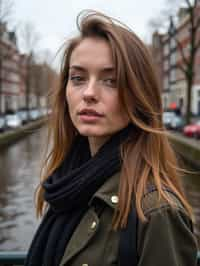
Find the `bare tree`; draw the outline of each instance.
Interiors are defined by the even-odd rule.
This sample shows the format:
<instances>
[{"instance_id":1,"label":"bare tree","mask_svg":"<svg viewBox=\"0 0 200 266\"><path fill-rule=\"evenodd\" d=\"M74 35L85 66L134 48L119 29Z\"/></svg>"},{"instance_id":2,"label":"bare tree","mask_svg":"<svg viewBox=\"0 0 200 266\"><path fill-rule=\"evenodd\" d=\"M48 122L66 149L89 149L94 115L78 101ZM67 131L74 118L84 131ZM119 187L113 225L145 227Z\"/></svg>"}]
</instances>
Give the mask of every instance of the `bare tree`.
<instances>
[{"instance_id":1,"label":"bare tree","mask_svg":"<svg viewBox=\"0 0 200 266\"><path fill-rule=\"evenodd\" d=\"M168 33L170 38L175 40L178 51L181 57L180 61L176 66L183 74L185 78L186 84L186 93L187 97L186 112L186 122L190 124L191 116L191 100L192 88L195 77L195 61L198 49L200 48L200 36L199 32L200 26L200 11L197 10L200 9L200 1L196 0L192 1L193 0L168 0L168 8L162 11L163 17L164 22L167 15L169 22L169 18L170 20L171 29ZM189 35L189 53L184 47L179 36L179 29L176 22L178 20L176 15L177 11L180 7L183 7L185 12L185 18L188 23L186 27L189 32L188 37ZM157 26L161 20L159 16L159 20L152 19L149 24L157 30L159 28L155 26Z\"/></svg>"},{"instance_id":2,"label":"bare tree","mask_svg":"<svg viewBox=\"0 0 200 266\"><path fill-rule=\"evenodd\" d=\"M36 49L37 46L40 39L40 35L39 34L36 30L34 24L30 22L26 22L22 24L19 30L19 41L21 41L21 46L22 46L25 53L28 54L33 54Z\"/></svg>"},{"instance_id":3,"label":"bare tree","mask_svg":"<svg viewBox=\"0 0 200 266\"><path fill-rule=\"evenodd\" d=\"M54 87L54 82L56 81L57 77L55 70L53 70L51 66L45 62L41 63L37 63L32 66L32 74L35 90L36 88L35 92L37 97L37 107L41 107L40 104L40 97L46 97L46 104L48 101L48 96L52 87Z\"/></svg>"},{"instance_id":4,"label":"bare tree","mask_svg":"<svg viewBox=\"0 0 200 266\"><path fill-rule=\"evenodd\" d=\"M175 17L177 13L177 8L182 0L166 0L166 4L164 8L161 10L160 10L159 14L156 14L156 16L151 18L148 22L147 24L148 30L149 28L150 33L152 33L156 31L165 33L168 29L169 21L169 17L171 16Z\"/></svg>"},{"instance_id":5,"label":"bare tree","mask_svg":"<svg viewBox=\"0 0 200 266\"><path fill-rule=\"evenodd\" d=\"M0 20L1 24L3 22L9 21L11 18L11 16L13 12L14 4L13 0L0 0Z\"/></svg>"},{"instance_id":6,"label":"bare tree","mask_svg":"<svg viewBox=\"0 0 200 266\"><path fill-rule=\"evenodd\" d=\"M25 85L25 95L26 109L29 110L30 108L30 97L31 89L33 89L33 83L34 85L33 78L33 66L35 62L35 50L37 46L38 42L40 38L39 34L36 31L33 24L30 22L25 22L21 27L19 33L19 38L21 42L23 48L27 56L26 65Z\"/></svg>"},{"instance_id":7,"label":"bare tree","mask_svg":"<svg viewBox=\"0 0 200 266\"><path fill-rule=\"evenodd\" d=\"M183 74L185 78L186 82L186 93L187 97L186 114L186 122L190 124L191 116L191 102L192 88L195 77L195 61L198 49L200 48L200 33L199 35L198 31L200 28L200 6L198 6L199 2L199 0L195 0L193 4L192 1L188 0L184 0L184 1L186 5L185 9L187 16L188 21L189 41L189 52L186 52L186 49L184 49L183 42L180 41L179 35L173 21L173 17L170 18L171 20L172 25L174 25L174 34L172 30L171 39L172 37L176 41L177 47L178 50L181 56L181 62L177 63L177 67ZM199 11L196 9L199 8Z\"/></svg>"}]
</instances>

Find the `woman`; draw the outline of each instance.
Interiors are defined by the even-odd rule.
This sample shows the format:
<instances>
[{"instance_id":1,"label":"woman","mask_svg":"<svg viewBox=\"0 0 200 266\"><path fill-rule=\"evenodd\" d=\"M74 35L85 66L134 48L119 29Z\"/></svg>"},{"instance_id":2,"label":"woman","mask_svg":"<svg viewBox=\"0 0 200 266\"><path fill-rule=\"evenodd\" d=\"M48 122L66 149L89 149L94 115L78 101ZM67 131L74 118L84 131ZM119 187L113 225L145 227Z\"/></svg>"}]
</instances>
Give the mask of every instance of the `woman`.
<instances>
[{"instance_id":1,"label":"woman","mask_svg":"<svg viewBox=\"0 0 200 266\"><path fill-rule=\"evenodd\" d=\"M49 139L52 148L44 165L42 179L37 192L37 215L44 215L43 219L32 242L25 265L44 265L48 266L63 265L75 266L82 265L119 265L119 252L120 230L126 227L129 214L134 208L137 212L138 218L137 240L138 266L161 266L195 265L197 249L191 226L192 212L179 183L180 175L174 153L170 147L162 121L162 108L160 91L151 59L147 49L135 34L123 25L100 13L89 12L83 15L79 24L80 36L70 40L65 51L62 66L60 87L53 93L52 115ZM148 193L151 185L157 188Z\"/></svg>"}]
</instances>

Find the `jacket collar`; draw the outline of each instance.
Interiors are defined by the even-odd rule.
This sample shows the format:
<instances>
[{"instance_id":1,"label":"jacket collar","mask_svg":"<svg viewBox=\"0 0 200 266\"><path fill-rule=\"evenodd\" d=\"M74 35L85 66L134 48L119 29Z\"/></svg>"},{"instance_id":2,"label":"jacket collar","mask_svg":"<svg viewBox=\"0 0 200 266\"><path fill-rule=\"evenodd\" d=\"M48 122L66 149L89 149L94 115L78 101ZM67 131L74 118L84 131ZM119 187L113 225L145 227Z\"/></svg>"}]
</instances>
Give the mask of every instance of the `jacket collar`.
<instances>
[{"instance_id":1,"label":"jacket collar","mask_svg":"<svg viewBox=\"0 0 200 266\"><path fill-rule=\"evenodd\" d=\"M110 177L95 193L92 197L89 202L89 206L92 205L93 202L95 198L97 198L104 201L104 202L112 208L115 209L117 205L118 201L118 196L119 182L120 172L117 172L117 173Z\"/></svg>"}]
</instances>

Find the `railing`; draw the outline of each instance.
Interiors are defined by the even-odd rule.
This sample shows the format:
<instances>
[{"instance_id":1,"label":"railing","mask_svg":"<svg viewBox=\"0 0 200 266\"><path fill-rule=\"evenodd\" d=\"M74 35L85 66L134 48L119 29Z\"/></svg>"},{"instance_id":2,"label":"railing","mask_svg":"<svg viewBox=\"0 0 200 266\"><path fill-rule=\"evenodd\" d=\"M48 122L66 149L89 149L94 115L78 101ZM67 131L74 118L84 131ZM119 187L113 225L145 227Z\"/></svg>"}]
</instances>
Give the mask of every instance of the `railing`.
<instances>
[{"instance_id":1,"label":"railing","mask_svg":"<svg viewBox=\"0 0 200 266\"><path fill-rule=\"evenodd\" d=\"M26 252L0 252L0 266L19 266L24 265L24 263L26 256Z\"/></svg>"},{"instance_id":2,"label":"railing","mask_svg":"<svg viewBox=\"0 0 200 266\"><path fill-rule=\"evenodd\" d=\"M26 252L0 252L0 266L22 266L24 263L26 256ZM197 255L198 260L198 264L196 265L200 266L200 250Z\"/></svg>"}]
</instances>

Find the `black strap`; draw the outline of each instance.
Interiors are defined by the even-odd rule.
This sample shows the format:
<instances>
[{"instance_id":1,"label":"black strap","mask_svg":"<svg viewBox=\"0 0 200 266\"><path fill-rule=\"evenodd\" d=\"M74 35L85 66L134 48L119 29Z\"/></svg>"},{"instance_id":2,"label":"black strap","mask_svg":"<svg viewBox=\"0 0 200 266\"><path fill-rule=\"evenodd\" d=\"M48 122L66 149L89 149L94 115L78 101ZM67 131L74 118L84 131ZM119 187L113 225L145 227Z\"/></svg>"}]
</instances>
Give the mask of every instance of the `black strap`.
<instances>
[{"instance_id":1,"label":"black strap","mask_svg":"<svg viewBox=\"0 0 200 266\"><path fill-rule=\"evenodd\" d=\"M120 232L119 251L119 265L122 266L136 266L138 265L139 257L137 251L137 234L138 222L138 218L136 210L134 206L133 205L129 214L126 228L121 230ZM147 192L145 196L150 193L157 190L157 188L153 185L151 185L147 187ZM176 196L174 192L171 189L167 187L163 187L163 189L171 193Z\"/></svg>"},{"instance_id":2,"label":"black strap","mask_svg":"<svg viewBox=\"0 0 200 266\"><path fill-rule=\"evenodd\" d=\"M138 236L137 238L138 218L137 213L135 208L133 204L130 210L128 218L127 225L123 230L122 228L120 232L119 251L119 265L122 266L136 266L138 265L139 257L137 251L137 242ZM100 217L106 205L101 203L103 202L96 200L94 206L95 206L95 210L98 216L99 217ZM157 188L153 185L149 185L147 188L147 192L144 196L157 190ZM164 190L170 192L177 197L173 191L169 188L167 187L163 187Z\"/></svg>"},{"instance_id":3,"label":"black strap","mask_svg":"<svg viewBox=\"0 0 200 266\"><path fill-rule=\"evenodd\" d=\"M136 240L137 242L137 235L136 237L137 231L137 223L138 221L135 208L132 207L132 209L129 213L127 224L125 228L120 231L119 252L119 260L120 266L136 266L138 261L137 250L137 245ZM103 202L97 198L96 197L93 203L94 209L100 219L100 217L106 205L105 203L101 203Z\"/></svg>"},{"instance_id":4,"label":"black strap","mask_svg":"<svg viewBox=\"0 0 200 266\"><path fill-rule=\"evenodd\" d=\"M130 212L129 213L127 225L125 228L120 231L119 251L119 265L122 266L136 266L138 263L137 244L137 228L138 220L135 208L132 208Z\"/></svg>"}]
</instances>

